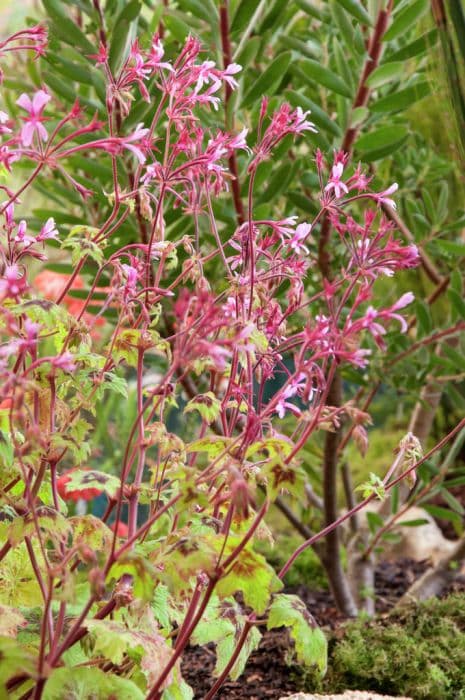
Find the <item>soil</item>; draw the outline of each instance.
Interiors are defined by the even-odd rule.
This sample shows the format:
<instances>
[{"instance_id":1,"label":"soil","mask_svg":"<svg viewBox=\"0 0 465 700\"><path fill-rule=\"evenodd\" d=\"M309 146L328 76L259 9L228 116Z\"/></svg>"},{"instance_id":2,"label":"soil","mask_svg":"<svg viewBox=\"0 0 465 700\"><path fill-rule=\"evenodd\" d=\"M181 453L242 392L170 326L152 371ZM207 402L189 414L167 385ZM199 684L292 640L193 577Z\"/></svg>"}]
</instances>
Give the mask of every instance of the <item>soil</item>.
<instances>
[{"instance_id":1,"label":"soil","mask_svg":"<svg viewBox=\"0 0 465 700\"><path fill-rule=\"evenodd\" d=\"M217 700L263 700L271 698L276 699L299 691L298 669L286 663L292 653L288 636L286 630L271 630L264 633L259 649L250 656L245 672L237 681L227 680L216 696ZM385 561L380 563L376 572L375 582L376 592L376 609L378 613L386 613L406 591L410 586L427 568L427 562L419 562L409 559L399 559L395 561ZM182 672L184 677L194 690L196 700L202 700L215 681L212 673L215 663L214 645L207 647L189 647L185 652L182 664ZM297 587L286 589L285 593L297 593L320 625L334 629L346 619L337 611L331 593L324 590L314 591L302 585ZM465 591L465 578L461 577L446 593L459 590Z\"/></svg>"}]
</instances>

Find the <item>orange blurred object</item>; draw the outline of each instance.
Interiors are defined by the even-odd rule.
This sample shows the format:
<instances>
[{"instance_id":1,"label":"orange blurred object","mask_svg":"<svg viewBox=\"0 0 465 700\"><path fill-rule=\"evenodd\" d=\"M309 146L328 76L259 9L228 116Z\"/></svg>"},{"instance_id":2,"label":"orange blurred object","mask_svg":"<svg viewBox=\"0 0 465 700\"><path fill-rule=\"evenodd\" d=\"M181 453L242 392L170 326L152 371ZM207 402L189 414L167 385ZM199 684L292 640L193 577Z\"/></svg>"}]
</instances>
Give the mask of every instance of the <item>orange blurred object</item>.
<instances>
[{"instance_id":1,"label":"orange blurred object","mask_svg":"<svg viewBox=\"0 0 465 700\"><path fill-rule=\"evenodd\" d=\"M70 277L68 274L56 272L48 270L44 270L35 277L33 283L35 288L48 300L56 301L64 289ZM62 301L73 316L78 317L85 305L85 300L76 298L66 294ZM105 321L101 316L97 318L92 314L86 311L83 315L83 321L89 325L100 326L104 325ZM80 275L76 275L70 287L70 290L81 290L85 288L84 280Z\"/></svg>"},{"instance_id":2,"label":"orange blurred object","mask_svg":"<svg viewBox=\"0 0 465 700\"><path fill-rule=\"evenodd\" d=\"M110 525L110 528L114 533L116 529L116 533L118 537L126 538L128 535L129 529L128 531L128 526L123 522L119 520Z\"/></svg>"}]
</instances>

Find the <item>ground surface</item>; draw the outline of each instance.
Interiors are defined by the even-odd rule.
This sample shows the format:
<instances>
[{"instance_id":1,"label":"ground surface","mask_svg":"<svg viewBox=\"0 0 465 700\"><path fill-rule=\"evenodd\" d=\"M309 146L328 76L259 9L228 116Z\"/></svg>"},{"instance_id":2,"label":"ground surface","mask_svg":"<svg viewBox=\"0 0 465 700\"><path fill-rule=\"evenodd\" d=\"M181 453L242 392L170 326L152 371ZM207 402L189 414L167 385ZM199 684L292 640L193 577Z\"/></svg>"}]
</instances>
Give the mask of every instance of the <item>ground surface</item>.
<instances>
[{"instance_id":1,"label":"ground surface","mask_svg":"<svg viewBox=\"0 0 465 700\"><path fill-rule=\"evenodd\" d=\"M226 682L215 698L219 700L254 700L277 699L298 692L298 678L286 662L286 657L291 654L287 632L280 630L274 630L265 633L258 650L251 655L245 672L239 680ZM426 569L426 564L406 559L401 559L394 562L381 562L378 568L375 581L377 597L377 612L382 613L387 612L412 584ZM190 647L184 656L182 670L186 681L194 688L196 700L202 700L214 682L212 672L215 662L214 648ZM305 602L309 610L321 626L328 626L334 629L344 618L337 612L330 591L312 591L303 586L285 591L291 593L297 593ZM465 590L465 584L454 584L455 589Z\"/></svg>"}]
</instances>

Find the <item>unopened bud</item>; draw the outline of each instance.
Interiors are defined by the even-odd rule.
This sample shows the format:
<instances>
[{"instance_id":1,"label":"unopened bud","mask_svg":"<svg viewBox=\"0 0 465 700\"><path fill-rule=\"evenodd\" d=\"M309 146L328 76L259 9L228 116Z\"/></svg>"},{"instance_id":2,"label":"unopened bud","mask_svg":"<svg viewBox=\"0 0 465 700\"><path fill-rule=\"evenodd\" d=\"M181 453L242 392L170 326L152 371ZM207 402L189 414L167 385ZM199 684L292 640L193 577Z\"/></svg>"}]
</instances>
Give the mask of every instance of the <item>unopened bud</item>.
<instances>
[{"instance_id":1,"label":"unopened bud","mask_svg":"<svg viewBox=\"0 0 465 700\"><path fill-rule=\"evenodd\" d=\"M129 574L123 574L117 583L115 587L114 594L114 599L116 603L116 608L126 607L132 603L134 599L133 590L133 577Z\"/></svg>"},{"instance_id":2,"label":"unopened bud","mask_svg":"<svg viewBox=\"0 0 465 700\"><path fill-rule=\"evenodd\" d=\"M406 477L406 481L410 488L413 488L416 482L417 478L416 472L413 468L416 463L422 458L423 454L422 446L418 438L409 431L400 441L398 451L403 450L404 452L404 458L402 466L402 471L409 469L413 469L409 473Z\"/></svg>"},{"instance_id":3,"label":"unopened bud","mask_svg":"<svg viewBox=\"0 0 465 700\"><path fill-rule=\"evenodd\" d=\"M97 558L95 552L87 545L81 544L79 548L79 554L82 561L86 564L96 564Z\"/></svg>"},{"instance_id":4,"label":"unopened bud","mask_svg":"<svg viewBox=\"0 0 465 700\"><path fill-rule=\"evenodd\" d=\"M103 571L96 567L94 567L89 571L88 578L92 592L95 596L98 599L102 598L105 592L105 580L104 576Z\"/></svg>"}]
</instances>

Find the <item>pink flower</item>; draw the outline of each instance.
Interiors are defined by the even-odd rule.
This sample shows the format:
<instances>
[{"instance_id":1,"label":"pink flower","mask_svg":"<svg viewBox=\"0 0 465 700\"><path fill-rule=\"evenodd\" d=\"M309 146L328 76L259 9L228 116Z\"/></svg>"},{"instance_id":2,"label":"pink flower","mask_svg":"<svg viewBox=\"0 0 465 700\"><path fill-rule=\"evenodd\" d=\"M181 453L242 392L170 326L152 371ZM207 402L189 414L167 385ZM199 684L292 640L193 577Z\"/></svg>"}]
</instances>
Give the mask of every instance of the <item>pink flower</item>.
<instances>
[{"instance_id":1,"label":"pink flower","mask_svg":"<svg viewBox=\"0 0 465 700\"><path fill-rule=\"evenodd\" d=\"M293 111L288 103L283 103L273 115L271 123L267 130L267 134L271 133L275 136L282 138L289 133L297 134L305 130L317 131L313 123L306 120L306 116L311 112L305 112L299 107Z\"/></svg>"},{"instance_id":2,"label":"pink flower","mask_svg":"<svg viewBox=\"0 0 465 700\"><path fill-rule=\"evenodd\" d=\"M306 223L302 223L297 226L295 231L292 236L292 237L288 243L289 247L297 254L303 251L304 252L309 253L308 248L304 245L303 241L307 238L310 233L311 229L311 224Z\"/></svg>"},{"instance_id":3,"label":"pink flower","mask_svg":"<svg viewBox=\"0 0 465 700\"><path fill-rule=\"evenodd\" d=\"M41 230L37 238L37 241L42 241L48 239L57 239L59 233L56 227L55 222L53 218L49 218L46 223L42 226Z\"/></svg>"},{"instance_id":4,"label":"pink flower","mask_svg":"<svg viewBox=\"0 0 465 700\"><path fill-rule=\"evenodd\" d=\"M90 58L94 59L97 63L102 65L106 63L108 59L108 52L105 46L101 43L100 42L99 50L98 54L94 54L87 56Z\"/></svg>"},{"instance_id":5,"label":"pink flower","mask_svg":"<svg viewBox=\"0 0 465 700\"><path fill-rule=\"evenodd\" d=\"M21 130L21 139L24 146L27 147L31 146L35 131L42 141L46 141L48 137L47 132L42 123L44 119L42 113L46 105L51 98L49 94L43 90L39 90L34 96L32 101L24 92L17 101L16 104L27 111L29 116L22 118L25 123Z\"/></svg>"},{"instance_id":6,"label":"pink flower","mask_svg":"<svg viewBox=\"0 0 465 700\"><path fill-rule=\"evenodd\" d=\"M394 304L386 309L378 311L371 306L367 310L365 316L361 319L363 327L367 329L371 332L376 343L384 350L385 344L381 337L386 334L386 330L379 321L397 320L400 324L402 333L404 333L409 329L405 318L396 312L413 302L414 296L412 292L407 292Z\"/></svg>"},{"instance_id":7,"label":"pink flower","mask_svg":"<svg viewBox=\"0 0 465 700\"><path fill-rule=\"evenodd\" d=\"M17 234L15 238L15 242L23 244L25 246L29 246L35 242L35 239L27 235L26 231L27 229L27 225L25 220L21 220L18 225Z\"/></svg>"},{"instance_id":8,"label":"pink flower","mask_svg":"<svg viewBox=\"0 0 465 700\"><path fill-rule=\"evenodd\" d=\"M230 151L240 149L247 150L250 154L250 149L247 144L245 140L248 132L248 128L245 128L235 136L229 141L228 147Z\"/></svg>"},{"instance_id":9,"label":"pink flower","mask_svg":"<svg viewBox=\"0 0 465 700\"><path fill-rule=\"evenodd\" d=\"M289 410L295 415L300 416L301 412L298 407L287 400L299 394L301 394L304 389L307 382L307 377L305 373L300 373L292 379L288 386L283 389L274 410L281 419L284 418L286 411ZM311 400L313 392L310 392L309 400Z\"/></svg>"},{"instance_id":10,"label":"pink flower","mask_svg":"<svg viewBox=\"0 0 465 700\"><path fill-rule=\"evenodd\" d=\"M161 62L164 55L164 50L159 38L157 34L153 39L151 48L146 65L150 67L155 70L159 70L163 68L172 72L173 72L172 66L167 62Z\"/></svg>"},{"instance_id":11,"label":"pink flower","mask_svg":"<svg viewBox=\"0 0 465 700\"><path fill-rule=\"evenodd\" d=\"M242 70L242 66L238 64L233 63L228 65L224 71L222 72L222 76L225 82L233 89L238 87L238 82L231 77Z\"/></svg>"},{"instance_id":12,"label":"pink flower","mask_svg":"<svg viewBox=\"0 0 465 700\"><path fill-rule=\"evenodd\" d=\"M143 124L139 123L136 128L133 134L129 136L122 139L122 145L133 153L141 164L145 163L146 158L145 154L142 149L141 145L137 145L133 142L141 142L149 132L149 128L143 128Z\"/></svg>"},{"instance_id":13,"label":"pink flower","mask_svg":"<svg viewBox=\"0 0 465 700\"><path fill-rule=\"evenodd\" d=\"M394 209L396 209L396 205L395 201L390 198L390 195L394 194L398 189L398 183L393 183L389 188L382 192L373 195L373 198L377 201L378 205L384 204L389 206Z\"/></svg>"},{"instance_id":14,"label":"pink flower","mask_svg":"<svg viewBox=\"0 0 465 700\"><path fill-rule=\"evenodd\" d=\"M341 177L343 173L344 168L344 164L339 161L332 167L331 176L328 183L325 187L325 192L329 192L334 191L334 195L336 199L339 199L343 193L348 194L348 189L345 183L341 181Z\"/></svg>"},{"instance_id":15,"label":"pink flower","mask_svg":"<svg viewBox=\"0 0 465 700\"><path fill-rule=\"evenodd\" d=\"M292 236L294 233L294 228L296 224L298 216L293 215L281 220L276 221L268 220L262 221L257 223L263 223L270 226L279 236L286 235Z\"/></svg>"},{"instance_id":16,"label":"pink flower","mask_svg":"<svg viewBox=\"0 0 465 700\"><path fill-rule=\"evenodd\" d=\"M14 225L14 204L12 201L6 208L4 213L7 227L11 229Z\"/></svg>"},{"instance_id":17,"label":"pink flower","mask_svg":"<svg viewBox=\"0 0 465 700\"><path fill-rule=\"evenodd\" d=\"M293 133L297 134L307 130L317 133L317 129L316 129L314 124L306 119L307 115L311 113L310 110L305 112L298 106L293 114Z\"/></svg>"},{"instance_id":18,"label":"pink flower","mask_svg":"<svg viewBox=\"0 0 465 700\"><path fill-rule=\"evenodd\" d=\"M350 185L351 189L356 189L360 192L366 190L369 184L373 178L366 175L362 170L360 164L359 164L353 175L348 182Z\"/></svg>"},{"instance_id":19,"label":"pink flower","mask_svg":"<svg viewBox=\"0 0 465 700\"><path fill-rule=\"evenodd\" d=\"M50 361L53 367L59 368L65 371L71 372L76 369L76 365L74 361L74 356L69 352L64 352L63 354L53 357Z\"/></svg>"},{"instance_id":20,"label":"pink flower","mask_svg":"<svg viewBox=\"0 0 465 700\"><path fill-rule=\"evenodd\" d=\"M381 315L388 319L394 319L399 321L401 328L401 332L404 333L408 330L408 326L406 321L404 317L399 314L395 313L397 311L409 305L414 301L415 297L412 292L407 292L395 303L387 309L381 312Z\"/></svg>"},{"instance_id":21,"label":"pink flower","mask_svg":"<svg viewBox=\"0 0 465 700\"><path fill-rule=\"evenodd\" d=\"M0 110L0 134L9 133L11 133L12 130L6 126L6 122L7 123L9 118L7 114L4 112Z\"/></svg>"},{"instance_id":22,"label":"pink flower","mask_svg":"<svg viewBox=\"0 0 465 700\"><path fill-rule=\"evenodd\" d=\"M134 132L128 136L122 137L111 137L90 142L86 144L76 146L66 151L62 151L60 155L63 157L68 154L82 150L87 150L90 148L95 148L105 150L108 154L119 155L125 148L131 151L137 158L142 165L145 161L146 157L144 152L148 146L147 140L145 138L149 132L149 128L143 128L143 124L139 123ZM141 142L139 146L134 142Z\"/></svg>"},{"instance_id":23,"label":"pink flower","mask_svg":"<svg viewBox=\"0 0 465 700\"><path fill-rule=\"evenodd\" d=\"M411 292L406 292L408 293L403 294L399 300L393 305L390 308L391 311L398 310L410 304L414 301L415 297L413 293Z\"/></svg>"},{"instance_id":24,"label":"pink flower","mask_svg":"<svg viewBox=\"0 0 465 700\"><path fill-rule=\"evenodd\" d=\"M126 300L130 297L135 295L137 288L137 283L139 278L139 274L136 268L131 265L126 264L122 264L121 267L125 275L126 279L124 284L122 288L123 293Z\"/></svg>"},{"instance_id":25,"label":"pink flower","mask_svg":"<svg viewBox=\"0 0 465 700\"><path fill-rule=\"evenodd\" d=\"M22 274L18 265L13 264L6 266L4 271L3 276L0 280L0 301L2 301L6 298L12 298L18 301L21 295L28 287L28 286L25 274Z\"/></svg>"},{"instance_id":26,"label":"pink flower","mask_svg":"<svg viewBox=\"0 0 465 700\"><path fill-rule=\"evenodd\" d=\"M4 165L4 167L9 171L7 172L11 172L11 167L12 163L16 162L20 158L19 154L11 150L6 146L0 146L0 164Z\"/></svg>"}]
</instances>

